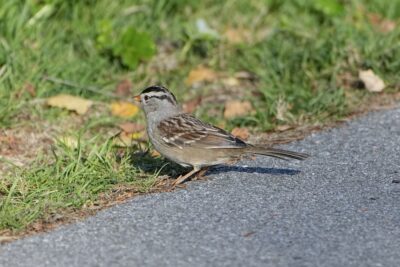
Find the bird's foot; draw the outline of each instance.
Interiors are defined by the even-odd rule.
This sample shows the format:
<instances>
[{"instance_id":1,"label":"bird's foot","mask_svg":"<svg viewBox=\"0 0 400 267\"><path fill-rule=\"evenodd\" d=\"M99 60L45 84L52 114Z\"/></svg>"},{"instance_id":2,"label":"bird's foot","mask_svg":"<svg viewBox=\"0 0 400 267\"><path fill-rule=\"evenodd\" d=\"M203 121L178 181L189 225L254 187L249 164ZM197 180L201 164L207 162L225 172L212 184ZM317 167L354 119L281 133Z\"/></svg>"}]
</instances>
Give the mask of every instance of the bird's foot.
<instances>
[{"instance_id":1,"label":"bird's foot","mask_svg":"<svg viewBox=\"0 0 400 267\"><path fill-rule=\"evenodd\" d=\"M205 167L201 169L196 175L194 179L195 180L206 180L206 176L205 175L206 173L209 169L209 167Z\"/></svg>"},{"instance_id":2,"label":"bird's foot","mask_svg":"<svg viewBox=\"0 0 400 267\"><path fill-rule=\"evenodd\" d=\"M173 184L175 186L176 186L183 183L184 182L190 177L194 174L200 170L196 168L194 168L194 169L185 175L183 177L182 175L177 178Z\"/></svg>"}]
</instances>

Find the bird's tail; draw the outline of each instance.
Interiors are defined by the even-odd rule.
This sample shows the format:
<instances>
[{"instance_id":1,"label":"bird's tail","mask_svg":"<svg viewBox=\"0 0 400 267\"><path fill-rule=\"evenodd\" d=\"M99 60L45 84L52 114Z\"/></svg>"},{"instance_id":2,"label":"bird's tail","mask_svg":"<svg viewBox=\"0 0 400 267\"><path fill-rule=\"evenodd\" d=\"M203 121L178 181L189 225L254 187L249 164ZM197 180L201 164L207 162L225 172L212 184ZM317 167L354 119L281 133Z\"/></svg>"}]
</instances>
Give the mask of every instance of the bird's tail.
<instances>
[{"instance_id":1,"label":"bird's tail","mask_svg":"<svg viewBox=\"0 0 400 267\"><path fill-rule=\"evenodd\" d=\"M246 153L252 154L256 154L260 155L269 156L281 159L286 160L290 158L299 160L303 160L309 157L310 155L303 153L296 152L280 149L270 147L256 146L251 145L253 146L248 146L246 149Z\"/></svg>"}]
</instances>

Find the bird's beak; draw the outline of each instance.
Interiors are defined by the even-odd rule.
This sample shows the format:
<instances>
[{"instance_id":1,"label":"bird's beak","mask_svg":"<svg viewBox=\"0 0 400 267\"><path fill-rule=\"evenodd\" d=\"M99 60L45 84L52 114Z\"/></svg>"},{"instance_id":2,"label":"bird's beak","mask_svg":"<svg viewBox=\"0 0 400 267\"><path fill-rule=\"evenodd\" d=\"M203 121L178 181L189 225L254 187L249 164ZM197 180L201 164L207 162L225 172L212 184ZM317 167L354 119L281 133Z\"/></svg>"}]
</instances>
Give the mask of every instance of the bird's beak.
<instances>
[{"instance_id":1,"label":"bird's beak","mask_svg":"<svg viewBox=\"0 0 400 267\"><path fill-rule=\"evenodd\" d=\"M140 95L137 95L133 97L135 101L139 102L140 103L141 102L141 98Z\"/></svg>"}]
</instances>

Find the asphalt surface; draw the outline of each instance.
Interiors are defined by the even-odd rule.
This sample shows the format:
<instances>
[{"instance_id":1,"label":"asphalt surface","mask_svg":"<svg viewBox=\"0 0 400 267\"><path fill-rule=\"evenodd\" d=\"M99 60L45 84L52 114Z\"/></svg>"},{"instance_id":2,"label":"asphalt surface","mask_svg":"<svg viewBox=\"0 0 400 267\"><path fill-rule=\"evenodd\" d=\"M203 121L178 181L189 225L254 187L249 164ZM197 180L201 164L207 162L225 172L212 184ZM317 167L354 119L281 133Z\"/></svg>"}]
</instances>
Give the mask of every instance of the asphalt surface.
<instances>
[{"instance_id":1,"label":"asphalt surface","mask_svg":"<svg viewBox=\"0 0 400 267\"><path fill-rule=\"evenodd\" d=\"M101 212L97 215L75 224L64 226L53 232L38 235L0 246L0 266L399 266L400 262L400 109L370 114L339 128L312 135L302 141L290 144L286 148L311 153L313 157L302 162L288 162L259 157L254 161L241 162L238 166L213 169L208 181L190 182L187 189L138 197L126 203Z\"/></svg>"}]
</instances>

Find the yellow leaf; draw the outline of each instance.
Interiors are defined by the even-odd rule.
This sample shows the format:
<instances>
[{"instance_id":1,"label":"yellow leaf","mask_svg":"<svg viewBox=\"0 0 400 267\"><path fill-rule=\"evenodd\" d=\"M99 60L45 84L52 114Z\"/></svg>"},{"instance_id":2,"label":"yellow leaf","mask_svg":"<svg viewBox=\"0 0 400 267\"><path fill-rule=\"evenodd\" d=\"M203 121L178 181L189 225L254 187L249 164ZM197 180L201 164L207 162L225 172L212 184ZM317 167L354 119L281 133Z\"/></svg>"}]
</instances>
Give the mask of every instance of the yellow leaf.
<instances>
[{"instance_id":1,"label":"yellow leaf","mask_svg":"<svg viewBox=\"0 0 400 267\"><path fill-rule=\"evenodd\" d=\"M55 107L64 108L68 110L74 111L81 115L85 114L88 110L91 105L92 105L92 101L79 97L66 94L59 94L61 95L54 96L47 99L47 104L52 107Z\"/></svg>"},{"instance_id":2,"label":"yellow leaf","mask_svg":"<svg viewBox=\"0 0 400 267\"><path fill-rule=\"evenodd\" d=\"M246 101L230 100L225 103L224 117L229 119L232 118L246 115L250 113L253 109L251 103L248 101Z\"/></svg>"},{"instance_id":3,"label":"yellow leaf","mask_svg":"<svg viewBox=\"0 0 400 267\"><path fill-rule=\"evenodd\" d=\"M155 150L152 150L151 155L153 157L158 157L162 155L157 151Z\"/></svg>"},{"instance_id":4,"label":"yellow leaf","mask_svg":"<svg viewBox=\"0 0 400 267\"><path fill-rule=\"evenodd\" d=\"M226 86L230 87L237 86L241 83L240 82L236 77L227 77L222 79L222 83Z\"/></svg>"},{"instance_id":5,"label":"yellow leaf","mask_svg":"<svg viewBox=\"0 0 400 267\"><path fill-rule=\"evenodd\" d=\"M111 111L112 115L120 117L124 117L124 118L136 116L135 115L138 113L139 109L137 106L129 102L118 101L120 102L115 102L111 104Z\"/></svg>"},{"instance_id":6,"label":"yellow leaf","mask_svg":"<svg viewBox=\"0 0 400 267\"><path fill-rule=\"evenodd\" d=\"M135 140L143 138L143 134L144 136L143 132L138 132L130 134L130 138Z\"/></svg>"},{"instance_id":7,"label":"yellow leaf","mask_svg":"<svg viewBox=\"0 0 400 267\"><path fill-rule=\"evenodd\" d=\"M190 71L190 72L187 79L186 80L186 85L191 86L198 83L205 82L212 82L214 81L218 78L218 74L214 71L208 68L206 68L202 66L198 66L198 67Z\"/></svg>"}]
</instances>

